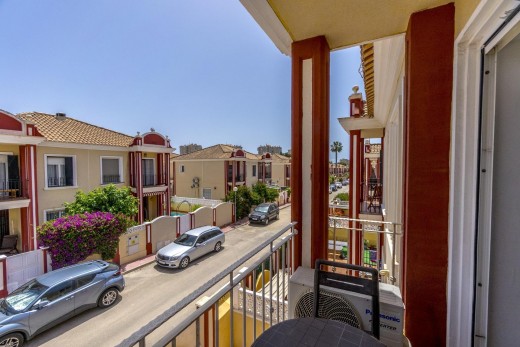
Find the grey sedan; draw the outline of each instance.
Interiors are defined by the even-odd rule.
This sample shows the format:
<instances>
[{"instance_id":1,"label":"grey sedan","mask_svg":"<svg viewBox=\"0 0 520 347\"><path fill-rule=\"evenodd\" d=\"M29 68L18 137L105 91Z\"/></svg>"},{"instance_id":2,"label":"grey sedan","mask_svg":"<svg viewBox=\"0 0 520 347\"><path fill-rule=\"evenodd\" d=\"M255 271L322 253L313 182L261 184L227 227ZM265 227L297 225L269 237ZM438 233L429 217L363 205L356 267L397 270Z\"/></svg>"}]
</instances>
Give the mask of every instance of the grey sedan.
<instances>
[{"instance_id":1,"label":"grey sedan","mask_svg":"<svg viewBox=\"0 0 520 347\"><path fill-rule=\"evenodd\" d=\"M0 302L0 346L21 346L24 342L39 333L91 307L98 306L102 308L108 307L115 303L119 292L125 288L125 282L118 265L100 261L90 261L56 270L37 277L23 285L8 295L5 299Z\"/></svg>"},{"instance_id":2,"label":"grey sedan","mask_svg":"<svg viewBox=\"0 0 520 347\"><path fill-rule=\"evenodd\" d=\"M204 226L188 231L179 237L172 243L160 249L156 255L156 261L159 266L174 268L186 268L190 262L204 255L213 251L218 252L220 251L225 241L225 235L218 227L210 226Z\"/></svg>"}]
</instances>

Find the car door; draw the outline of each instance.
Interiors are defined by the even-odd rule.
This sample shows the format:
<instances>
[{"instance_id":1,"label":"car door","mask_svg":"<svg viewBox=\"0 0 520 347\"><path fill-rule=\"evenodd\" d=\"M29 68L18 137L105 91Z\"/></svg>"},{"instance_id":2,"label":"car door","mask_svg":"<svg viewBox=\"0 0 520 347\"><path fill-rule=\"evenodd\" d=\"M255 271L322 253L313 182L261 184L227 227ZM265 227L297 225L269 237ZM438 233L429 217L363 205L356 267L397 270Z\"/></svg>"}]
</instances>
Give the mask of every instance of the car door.
<instances>
[{"instance_id":1,"label":"car door","mask_svg":"<svg viewBox=\"0 0 520 347\"><path fill-rule=\"evenodd\" d=\"M276 215L276 206L274 205L270 205L269 210L269 219L275 219Z\"/></svg>"},{"instance_id":2,"label":"car door","mask_svg":"<svg viewBox=\"0 0 520 347\"><path fill-rule=\"evenodd\" d=\"M95 306L100 295L103 290L104 280L100 278L96 278L96 274L88 274L80 277L75 280L76 284L74 293L75 297L75 314L76 314L90 307Z\"/></svg>"},{"instance_id":3,"label":"car door","mask_svg":"<svg viewBox=\"0 0 520 347\"><path fill-rule=\"evenodd\" d=\"M194 257L191 258L194 259L198 258L207 253L207 246L208 234L207 232L200 235L195 244L195 248L193 252Z\"/></svg>"},{"instance_id":4,"label":"car door","mask_svg":"<svg viewBox=\"0 0 520 347\"><path fill-rule=\"evenodd\" d=\"M216 230L212 230L208 232L208 238L206 242L207 244L207 252L210 252L214 250L215 245L217 241L217 237L216 239L217 234L218 234Z\"/></svg>"},{"instance_id":5,"label":"car door","mask_svg":"<svg viewBox=\"0 0 520 347\"><path fill-rule=\"evenodd\" d=\"M31 332L31 336L49 328L61 322L74 315L74 280L68 280L52 287L43 294L35 304L38 304L39 302L48 301L47 305L38 309L31 309L29 317L29 324Z\"/></svg>"}]
</instances>

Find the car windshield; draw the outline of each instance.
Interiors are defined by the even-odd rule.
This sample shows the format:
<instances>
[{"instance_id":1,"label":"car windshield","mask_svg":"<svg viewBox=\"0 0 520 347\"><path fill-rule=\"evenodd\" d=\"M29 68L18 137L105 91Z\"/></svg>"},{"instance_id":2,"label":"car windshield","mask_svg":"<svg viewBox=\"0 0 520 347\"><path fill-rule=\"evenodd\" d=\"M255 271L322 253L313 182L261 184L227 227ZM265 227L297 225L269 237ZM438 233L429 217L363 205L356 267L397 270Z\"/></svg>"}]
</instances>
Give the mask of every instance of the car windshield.
<instances>
[{"instance_id":1,"label":"car windshield","mask_svg":"<svg viewBox=\"0 0 520 347\"><path fill-rule=\"evenodd\" d=\"M20 287L13 292L7 296L4 302L8 307L6 308L16 311L22 311L26 309L31 304L43 293L49 288L35 280L34 278L33 280Z\"/></svg>"},{"instance_id":2,"label":"car windshield","mask_svg":"<svg viewBox=\"0 0 520 347\"><path fill-rule=\"evenodd\" d=\"M268 206L259 206L255 208L255 211L258 212L264 212L262 213L268 212Z\"/></svg>"},{"instance_id":3,"label":"car windshield","mask_svg":"<svg viewBox=\"0 0 520 347\"><path fill-rule=\"evenodd\" d=\"M187 246L193 246L197 238L196 236L188 234L184 234L182 235L173 242L176 244Z\"/></svg>"}]
</instances>

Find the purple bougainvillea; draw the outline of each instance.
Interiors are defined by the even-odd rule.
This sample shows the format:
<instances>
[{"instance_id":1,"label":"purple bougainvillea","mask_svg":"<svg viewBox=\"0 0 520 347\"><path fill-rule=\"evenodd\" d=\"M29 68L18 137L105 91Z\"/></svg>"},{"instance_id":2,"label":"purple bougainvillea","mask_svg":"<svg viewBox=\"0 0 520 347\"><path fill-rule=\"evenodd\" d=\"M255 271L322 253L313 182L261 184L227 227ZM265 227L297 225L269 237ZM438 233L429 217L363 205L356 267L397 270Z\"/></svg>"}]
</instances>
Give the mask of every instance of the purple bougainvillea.
<instances>
[{"instance_id":1,"label":"purple bougainvillea","mask_svg":"<svg viewBox=\"0 0 520 347\"><path fill-rule=\"evenodd\" d=\"M52 262L52 268L55 269L74 264L85 259L90 255L94 253L100 253L103 259L110 259L114 257L116 253L119 241L119 237L125 232L130 222L129 218L123 215L114 215L108 212L94 212L63 217L55 220L47 222L38 227L39 241L40 245L48 247Z\"/></svg>"}]
</instances>

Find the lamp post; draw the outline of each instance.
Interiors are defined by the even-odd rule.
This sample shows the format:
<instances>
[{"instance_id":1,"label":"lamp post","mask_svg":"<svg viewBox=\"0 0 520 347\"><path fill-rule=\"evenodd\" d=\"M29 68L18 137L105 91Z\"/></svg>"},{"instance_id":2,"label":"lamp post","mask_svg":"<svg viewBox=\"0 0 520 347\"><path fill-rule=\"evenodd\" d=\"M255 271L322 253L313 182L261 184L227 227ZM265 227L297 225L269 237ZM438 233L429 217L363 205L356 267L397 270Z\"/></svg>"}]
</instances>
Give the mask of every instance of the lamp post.
<instances>
[{"instance_id":1,"label":"lamp post","mask_svg":"<svg viewBox=\"0 0 520 347\"><path fill-rule=\"evenodd\" d=\"M237 220L236 209L237 211L236 206L236 197L238 189L238 187L236 186L233 187L234 195L234 208L235 224Z\"/></svg>"}]
</instances>

